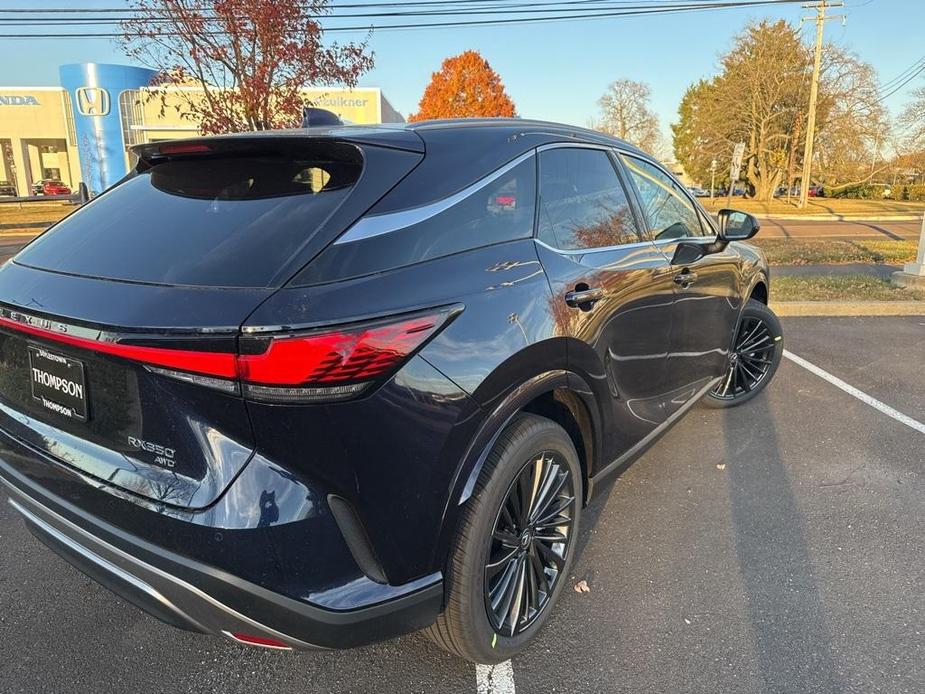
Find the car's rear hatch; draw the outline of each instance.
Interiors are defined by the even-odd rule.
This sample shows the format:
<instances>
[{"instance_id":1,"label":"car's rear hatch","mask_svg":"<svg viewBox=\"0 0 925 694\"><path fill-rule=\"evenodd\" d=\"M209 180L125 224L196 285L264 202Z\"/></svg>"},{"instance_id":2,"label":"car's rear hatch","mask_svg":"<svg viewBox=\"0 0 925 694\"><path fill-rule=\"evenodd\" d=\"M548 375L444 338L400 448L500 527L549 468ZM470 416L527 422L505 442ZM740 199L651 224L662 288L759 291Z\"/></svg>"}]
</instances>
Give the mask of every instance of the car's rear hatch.
<instances>
[{"instance_id":1,"label":"car's rear hatch","mask_svg":"<svg viewBox=\"0 0 925 694\"><path fill-rule=\"evenodd\" d=\"M397 147L380 147L326 134L320 137L234 137L163 144L144 148L135 175L55 226L0 269L0 430L85 474L90 479L157 502L185 508L201 508L213 503L253 455L254 441L244 401L234 381L239 328L246 318L324 245L356 219L420 160L420 153ZM231 381L215 381L203 374L226 375Z\"/></svg>"}]
</instances>

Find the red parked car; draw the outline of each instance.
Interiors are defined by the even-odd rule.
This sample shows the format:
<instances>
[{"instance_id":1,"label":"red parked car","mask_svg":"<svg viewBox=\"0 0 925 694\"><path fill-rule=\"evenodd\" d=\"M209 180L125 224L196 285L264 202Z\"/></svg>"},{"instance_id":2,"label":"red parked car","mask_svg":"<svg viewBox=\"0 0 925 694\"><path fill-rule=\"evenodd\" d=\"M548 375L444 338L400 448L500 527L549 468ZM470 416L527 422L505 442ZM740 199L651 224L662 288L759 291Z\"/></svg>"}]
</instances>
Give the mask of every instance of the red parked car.
<instances>
[{"instance_id":1,"label":"red parked car","mask_svg":"<svg viewBox=\"0 0 925 694\"><path fill-rule=\"evenodd\" d=\"M50 179L43 179L33 184L33 195L70 195L72 191L69 187L60 180Z\"/></svg>"}]
</instances>

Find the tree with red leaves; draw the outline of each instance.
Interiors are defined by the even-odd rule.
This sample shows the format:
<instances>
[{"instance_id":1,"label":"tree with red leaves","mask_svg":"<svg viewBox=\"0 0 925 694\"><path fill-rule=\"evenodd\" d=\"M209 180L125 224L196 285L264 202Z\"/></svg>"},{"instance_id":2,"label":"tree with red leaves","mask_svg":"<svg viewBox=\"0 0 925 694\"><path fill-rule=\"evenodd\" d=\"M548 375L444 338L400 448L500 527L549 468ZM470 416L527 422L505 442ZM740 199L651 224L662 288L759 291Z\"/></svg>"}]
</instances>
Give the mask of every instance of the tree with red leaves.
<instances>
[{"instance_id":1,"label":"tree with red leaves","mask_svg":"<svg viewBox=\"0 0 925 694\"><path fill-rule=\"evenodd\" d=\"M477 51L470 50L444 60L440 70L434 73L421 99L418 112L409 116L409 121L440 118L483 117L515 117L515 105L506 92L500 77Z\"/></svg>"},{"instance_id":2,"label":"tree with red leaves","mask_svg":"<svg viewBox=\"0 0 925 694\"><path fill-rule=\"evenodd\" d=\"M323 45L323 30L316 18L330 12L329 0L132 0L132 16L121 24L121 43L128 56L158 71L151 93L161 99L161 109L174 108L185 118L196 122L202 132L207 134L295 127L300 123L304 98L300 92L304 86L336 85L356 86L359 76L373 67L373 56L367 52L367 42ZM191 86L199 89L176 89Z\"/></svg>"}]
</instances>

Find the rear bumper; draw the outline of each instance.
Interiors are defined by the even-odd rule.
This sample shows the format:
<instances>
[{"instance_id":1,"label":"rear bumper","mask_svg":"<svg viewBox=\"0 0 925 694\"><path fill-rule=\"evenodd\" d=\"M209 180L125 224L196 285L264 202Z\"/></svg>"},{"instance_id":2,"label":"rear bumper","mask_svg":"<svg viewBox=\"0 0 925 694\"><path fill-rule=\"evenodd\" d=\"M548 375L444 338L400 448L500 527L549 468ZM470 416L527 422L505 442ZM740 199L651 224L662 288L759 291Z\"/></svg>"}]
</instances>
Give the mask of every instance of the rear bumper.
<instances>
[{"instance_id":1,"label":"rear bumper","mask_svg":"<svg viewBox=\"0 0 925 694\"><path fill-rule=\"evenodd\" d=\"M382 640L432 624L442 607L443 587L440 580L391 600L360 609L340 611L325 609L278 594L219 569L152 545L78 509L71 503L45 491L0 461L0 486L10 495L10 502L37 537L79 569L131 603L175 627L229 637L236 633L281 642L295 649L347 648Z\"/></svg>"}]
</instances>

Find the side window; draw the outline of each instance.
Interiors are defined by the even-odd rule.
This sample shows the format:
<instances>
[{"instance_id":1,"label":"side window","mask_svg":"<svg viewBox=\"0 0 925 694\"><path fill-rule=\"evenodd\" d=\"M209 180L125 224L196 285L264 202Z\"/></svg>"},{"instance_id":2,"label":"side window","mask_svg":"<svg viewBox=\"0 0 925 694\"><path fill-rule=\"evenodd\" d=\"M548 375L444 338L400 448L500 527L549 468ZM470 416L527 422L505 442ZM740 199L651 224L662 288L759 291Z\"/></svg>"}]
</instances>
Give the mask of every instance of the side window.
<instances>
[{"instance_id":1,"label":"side window","mask_svg":"<svg viewBox=\"0 0 925 694\"><path fill-rule=\"evenodd\" d=\"M644 215L649 226L649 232L654 240L667 240L704 235L696 208L680 187L668 176L658 168L640 159L630 156L621 156L637 190Z\"/></svg>"},{"instance_id":2,"label":"side window","mask_svg":"<svg viewBox=\"0 0 925 694\"><path fill-rule=\"evenodd\" d=\"M371 274L493 244L533 237L536 185L536 161L530 157L451 206L421 220L390 231L344 243L331 244L302 273L300 281L311 283L343 279Z\"/></svg>"},{"instance_id":3,"label":"side window","mask_svg":"<svg viewBox=\"0 0 925 694\"><path fill-rule=\"evenodd\" d=\"M609 155L601 150L578 148L558 148L541 152L539 162L540 171L538 239L553 247L564 250L573 250L606 247L641 241L628 200Z\"/></svg>"}]
</instances>

